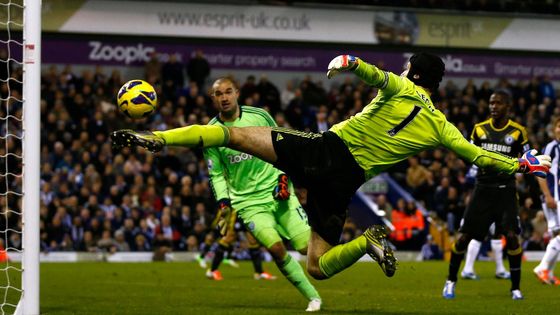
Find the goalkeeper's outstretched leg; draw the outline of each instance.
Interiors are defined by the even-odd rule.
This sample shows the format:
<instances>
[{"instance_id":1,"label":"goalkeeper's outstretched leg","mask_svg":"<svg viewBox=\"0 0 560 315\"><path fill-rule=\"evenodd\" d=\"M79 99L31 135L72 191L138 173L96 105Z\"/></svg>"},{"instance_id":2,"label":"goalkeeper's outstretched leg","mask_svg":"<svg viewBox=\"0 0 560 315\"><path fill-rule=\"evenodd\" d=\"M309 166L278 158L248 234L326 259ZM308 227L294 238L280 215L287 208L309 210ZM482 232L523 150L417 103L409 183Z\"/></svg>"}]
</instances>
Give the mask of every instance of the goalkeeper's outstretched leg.
<instances>
[{"instance_id":1,"label":"goalkeeper's outstretched leg","mask_svg":"<svg viewBox=\"0 0 560 315\"><path fill-rule=\"evenodd\" d=\"M113 148L118 149L124 147L138 146L143 147L152 152L159 152L166 146L181 146L193 148L199 147L202 148L218 146L226 146L230 148L250 154L270 163L273 163L278 159L272 143L270 127L245 127L241 128L210 125L205 126L195 125L163 131L143 131L139 132L128 129L120 130L112 132L111 136Z\"/></svg>"}]
</instances>

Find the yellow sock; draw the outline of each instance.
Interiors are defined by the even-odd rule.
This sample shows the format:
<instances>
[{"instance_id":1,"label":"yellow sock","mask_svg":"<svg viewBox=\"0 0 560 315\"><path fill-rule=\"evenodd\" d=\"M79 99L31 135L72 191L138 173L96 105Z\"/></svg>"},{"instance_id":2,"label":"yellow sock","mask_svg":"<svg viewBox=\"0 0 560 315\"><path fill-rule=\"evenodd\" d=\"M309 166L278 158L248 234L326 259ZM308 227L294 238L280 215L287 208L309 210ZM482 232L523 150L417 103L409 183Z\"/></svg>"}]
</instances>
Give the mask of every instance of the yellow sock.
<instances>
[{"instance_id":1,"label":"yellow sock","mask_svg":"<svg viewBox=\"0 0 560 315\"><path fill-rule=\"evenodd\" d=\"M164 139L167 146L183 146L192 148L196 147L200 147L204 148L208 147L223 146L229 142L229 131L227 127L218 125L192 125L188 126L164 131L154 131L154 134Z\"/></svg>"},{"instance_id":2,"label":"yellow sock","mask_svg":"<svg viewBox=\"0 0 560 315\"><path fill-rule=\"evenodd\" d=\"M357 238L345 244L338 245L332 248L321 256L319 259L319 266L322 273L329 278L353 264L366 253L367 242L365 236L362 235Z\"/></svg>"}]
</instances>

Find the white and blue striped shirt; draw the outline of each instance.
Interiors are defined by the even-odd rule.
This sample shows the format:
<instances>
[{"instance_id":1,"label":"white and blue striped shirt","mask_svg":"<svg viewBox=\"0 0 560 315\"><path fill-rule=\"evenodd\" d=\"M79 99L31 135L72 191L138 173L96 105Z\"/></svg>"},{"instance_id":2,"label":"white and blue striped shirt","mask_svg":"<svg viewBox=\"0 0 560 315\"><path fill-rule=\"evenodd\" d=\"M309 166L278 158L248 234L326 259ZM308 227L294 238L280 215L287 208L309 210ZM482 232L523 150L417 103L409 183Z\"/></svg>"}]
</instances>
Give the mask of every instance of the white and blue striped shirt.
<instances>
[{"instance_id":1,"label":"white and blue striped shirt","mask_svg":"<svg viewBox=\"0 0 560 315\"><path fill-rule=\"evenodd\" d=\"M558 181L560 173L560 162L559 164L560 156L560 142L557 140L553 140L547 144L544 150L543 154L549 155L552 161L552 165L549 172L546 177L547 185L551 193L556 201L560 201L560 186Z\"/></svg>"}]
</instances>

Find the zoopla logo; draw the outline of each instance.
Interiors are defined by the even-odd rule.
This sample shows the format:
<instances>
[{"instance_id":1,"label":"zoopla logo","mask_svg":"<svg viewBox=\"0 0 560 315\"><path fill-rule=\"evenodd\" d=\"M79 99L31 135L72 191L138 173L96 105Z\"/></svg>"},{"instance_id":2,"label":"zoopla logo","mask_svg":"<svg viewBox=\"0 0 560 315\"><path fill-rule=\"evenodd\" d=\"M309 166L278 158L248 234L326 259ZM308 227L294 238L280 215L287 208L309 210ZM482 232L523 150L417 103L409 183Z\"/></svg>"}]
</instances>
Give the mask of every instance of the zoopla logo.
<instances>
[{"instance_id":1,"label":"zoopla logo","mask_svg":"<svg viewBox=\"0 0 560 315\"><path fill-rule=\"evenodd\" d=\"M254 156L244 153L240 153L242 154L234 155L230 155L228 156L230 164L236 164L246 160L252 159L253 157Z\"/></svg>"},{"instance_id":2,"label":"zoopla logo","mask_svg":"<svg viewBox=\"0 0 560 315\"><path fill-rule=\"evenodd\" d=\"M123 62L127 65L134 62L147 62L150 58L150 54L155 51L155 48L150 46L144 47L142 42L135 46L123 46L121 45L113 46L97 41L90 41L88 45L92 48L89 54L89 59L95 61L114 61Z\"/></svg>"}]
</instances>

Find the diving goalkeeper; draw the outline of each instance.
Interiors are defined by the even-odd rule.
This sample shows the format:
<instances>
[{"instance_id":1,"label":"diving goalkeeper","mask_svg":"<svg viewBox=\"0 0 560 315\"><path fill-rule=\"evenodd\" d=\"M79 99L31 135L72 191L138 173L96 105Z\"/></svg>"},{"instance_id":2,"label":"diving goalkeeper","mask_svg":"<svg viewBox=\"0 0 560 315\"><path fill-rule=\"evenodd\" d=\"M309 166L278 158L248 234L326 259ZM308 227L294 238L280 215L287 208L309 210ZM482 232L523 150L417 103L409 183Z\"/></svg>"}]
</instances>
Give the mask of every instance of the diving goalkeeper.
<instances>
[{"instance_id":1,"label":"diving goalkeeper","mask_svg":"<svg viewBox=\"0 0 560 315\"><path fill-rule=\"evenodd\" d=\"M308 189L308 205L306 209L312 229L312 234L308 250L308 272L317 279L326 279L347 268L366 253L377 261L387 276L392 276L396 269L396 259L386 241L386 233L378 227L371 227L361 236L348 243L337 245L346 217L346 210L351 198L363 182L385 170L392 165L424 150L442 146L454 151L468 162L483 168L491 168L507 174L518 172L545 176L550 166L550 157L527 152L519 159L488 151L469 143L433 104L430 97L432 93L436 92L444 74L445 66L440 57L431 54L419 53L411 56L406 69L400 76L380 69L358 58L348 55L337 56L329 63L327 75L329 79L341 71L351 71L368 84L379 89L378 95L358 114L332 127L329 131L322 134L309 133L275 127L228 127L219 125L207 126L194 125L165 131L139 132L124 130L113 132L112 139L114 147L131 146L141 146L155 152L166 146L209 147L227 147L253 155L271 163Z\"/></svg>"}]
</instances>

